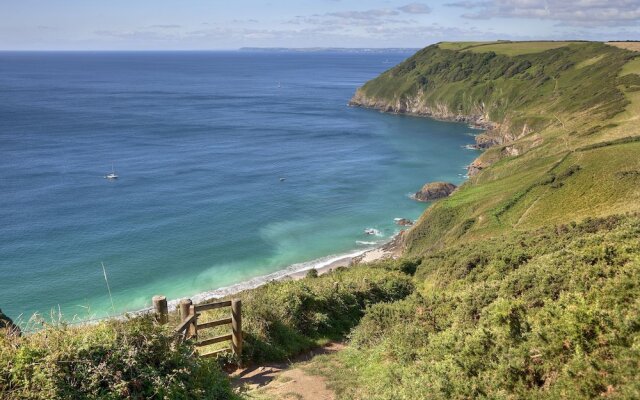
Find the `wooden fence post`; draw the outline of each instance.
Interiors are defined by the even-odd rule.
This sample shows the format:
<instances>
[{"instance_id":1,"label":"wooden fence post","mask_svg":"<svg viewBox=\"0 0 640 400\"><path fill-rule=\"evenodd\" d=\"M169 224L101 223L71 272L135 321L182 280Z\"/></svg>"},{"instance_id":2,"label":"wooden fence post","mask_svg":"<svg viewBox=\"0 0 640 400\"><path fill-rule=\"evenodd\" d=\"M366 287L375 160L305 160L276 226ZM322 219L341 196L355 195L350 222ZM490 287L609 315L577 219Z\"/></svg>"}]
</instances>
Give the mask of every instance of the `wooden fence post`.
<instances>
[{"instance_id":1,"label":"wooden fence post","mask_svg":"<svg viewBox=\"0 0 640 400\"><path fill-rule=\"evenodd\" d=\"M162 326L168 322L168 305L167 300L165 296L155 295L152 299L156 319Z\"/></svg>"},{"instance_id":2,"label":"wooden fence post","mask_svg":"<svg viewBox=\"0 0 640 400\"><path fill-rule=\"evenodd\" d=\"M238 358L239 362L239 366L242 367L242 358L241 360L242 352L243 341L242 328L242 305L241 300L232 300L231 308L232 328L232 349L234 353Z\"/></svg>"},{"instance_id":3,"label":"wooden fence post","mask_svg":"<svg viewBox=\"0 0 640 400\"><path fill-rule=\"evenodd\" d=\"M188 329L188 337L191 338L196 338L197 340L197 315L193 320ZM189 315L196 315L195 307L193 304L189 306Z\"/></svg>"},{"instance_id":4,"label":"wooden fence post","mask_svg":"<svg viewBox=\"0 0 640 400\"><path fill-rule=\"evenodd\" d=\"M191 299L182 299L179 304L180 318L181 322L185 320L189 315L190 306L193 304Z\"/></svg>"}]
</instances>

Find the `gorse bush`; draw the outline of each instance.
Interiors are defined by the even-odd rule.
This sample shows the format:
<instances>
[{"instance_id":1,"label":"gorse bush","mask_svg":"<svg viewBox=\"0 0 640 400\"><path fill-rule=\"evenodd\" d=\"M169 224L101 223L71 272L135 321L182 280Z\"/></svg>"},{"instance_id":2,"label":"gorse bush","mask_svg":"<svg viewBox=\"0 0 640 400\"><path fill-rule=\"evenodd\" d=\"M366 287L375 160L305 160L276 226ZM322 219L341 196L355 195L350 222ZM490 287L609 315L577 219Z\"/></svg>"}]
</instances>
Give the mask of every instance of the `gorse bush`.
<instances>
[{"instance_id":1,"label":"gorse bush","mask_svg":"<svg viewBox=\"0 0 640 400\"><path fill-rule=\"evenodd\" d=\"M281 360L313 346L319 340L341 338L359 321L367 307L373 304L401 300L413 292L414 286L410 276L399 268L384 265L379 267L364 267L342 268L325 275L314 278L295 281L273 282L256 289L242 293L246 346L245 355L251 360Z\"/></svg>"},{"instance_id":2,"label":"gorse bush","mask_svg":"<svg viewBox=\"0 0 640 400\"><path fill-rule=\"evenodd\" d=\"M49 326L39 332L21 337L9 336L0 330L0 398L5 399L225 399L235 399L227 379L216 362L192 357L193 347L188 343L177 343L169 329L157 325L148 317L138 317L125 321L110 321L84 327Z\"/></svg>"},{"instance_id":3,"label":"gorse bush","mask_svg":"<svg viewBox=\"0 0 640 400\"><path fill-rule=\"evenodd\" d=\"M416 294L396 303L372 305L351 335L353 346L342 359L356 378L355 389L342 391L343 398L379 399L474 398L640 398L640 245L640 216L588 220L578 225L567 225L467 244L461 244L425 256L416 272L417 280L422 283Z\"/></svg>"}]
</instances>

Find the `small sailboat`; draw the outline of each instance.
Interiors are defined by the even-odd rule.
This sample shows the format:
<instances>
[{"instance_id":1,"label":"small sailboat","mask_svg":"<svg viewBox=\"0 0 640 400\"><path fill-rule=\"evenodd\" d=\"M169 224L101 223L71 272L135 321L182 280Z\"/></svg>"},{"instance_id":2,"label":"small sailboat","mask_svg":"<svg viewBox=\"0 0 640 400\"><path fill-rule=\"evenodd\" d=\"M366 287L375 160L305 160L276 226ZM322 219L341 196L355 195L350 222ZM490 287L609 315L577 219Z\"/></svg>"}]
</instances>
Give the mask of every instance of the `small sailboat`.
<instances>
[{"instance_id":1,"label":"small sailboat","mask_svg":"<svg viewBox=\"0 0 640 400\"><path fill-rule=\"evenodd\" d=\"M118 175L115 172L113 165L112 166L112 172L104 176L105 179L112 180L118 179Z\"/></svg>"}]
</instances>

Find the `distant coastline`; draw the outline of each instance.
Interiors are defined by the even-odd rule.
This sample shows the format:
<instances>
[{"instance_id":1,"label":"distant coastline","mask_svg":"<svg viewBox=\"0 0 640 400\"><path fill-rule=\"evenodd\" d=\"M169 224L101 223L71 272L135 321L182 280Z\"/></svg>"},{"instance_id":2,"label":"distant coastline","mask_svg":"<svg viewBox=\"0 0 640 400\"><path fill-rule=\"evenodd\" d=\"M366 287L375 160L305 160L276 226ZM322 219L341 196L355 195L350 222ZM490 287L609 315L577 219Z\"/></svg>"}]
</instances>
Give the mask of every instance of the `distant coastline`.
<instances>
[{"instance_id":1,"label":"distant coastline","mask_svg":"<svg viewBox=\"0 0 640 400\"><path fill-rule=\"evenodd\" d=\"M237 50L245 52L289 52L302 53L325 52L350 53L357 54L369 53L370 54L412 54L419 50L419 48L352 48L330 47L298 48L270 47L244 47Z\"/></svg>"}]
</instances>

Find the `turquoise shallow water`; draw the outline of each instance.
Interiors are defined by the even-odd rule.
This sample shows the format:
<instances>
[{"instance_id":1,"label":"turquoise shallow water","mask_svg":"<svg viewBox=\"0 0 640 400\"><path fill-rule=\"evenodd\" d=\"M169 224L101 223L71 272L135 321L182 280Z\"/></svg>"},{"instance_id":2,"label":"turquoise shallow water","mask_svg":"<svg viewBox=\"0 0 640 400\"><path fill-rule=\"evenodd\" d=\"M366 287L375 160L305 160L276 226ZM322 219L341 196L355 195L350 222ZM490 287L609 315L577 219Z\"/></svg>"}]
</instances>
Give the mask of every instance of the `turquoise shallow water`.
<instances>
[{"instance_id":1,"label":"turquoise shallow water","mask_svg":"<svg viewBox=\"0 0 640 400\"><path fill-rule=\"evenodd\" d=\"M463 181L464 168L478 153L462 148L473 141L473 131L465 125L381 113L345 105L357 87L408 55L391 54L185 52L181 53L0 53L0 308L13 317L60 309L67 316L104 317L111 309L100 262L106 266L117 313L149 306L153 294L164 294L171 299L220 288L298 264L365 249L390 238L398 229L394 217L417 218L427 206L407 198L428 180ZM120 178L116 183L102 179L113 163ZM364 228L379 229L381 236L364 235Z\"/></svg>"}]
</instances>

